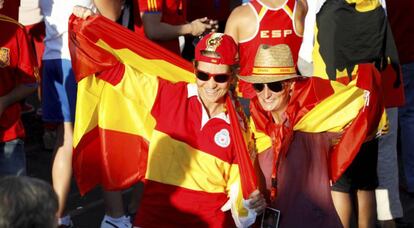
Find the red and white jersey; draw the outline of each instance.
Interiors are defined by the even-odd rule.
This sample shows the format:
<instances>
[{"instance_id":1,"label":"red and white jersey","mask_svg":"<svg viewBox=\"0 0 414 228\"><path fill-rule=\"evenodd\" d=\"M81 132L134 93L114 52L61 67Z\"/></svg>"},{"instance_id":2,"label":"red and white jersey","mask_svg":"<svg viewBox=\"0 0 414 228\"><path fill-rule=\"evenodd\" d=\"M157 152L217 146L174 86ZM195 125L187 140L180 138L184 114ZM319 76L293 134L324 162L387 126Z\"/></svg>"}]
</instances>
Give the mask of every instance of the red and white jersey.
<instances>
[{"instance_id":1,"label":"red and white jersey","mask_svg":"<svg viewBox=\"0 0 414 228\"><path fill-rule=\"evenodd\" d=\"M261 44L275 45L280 44L287 44L291 49L295 64L297 61L300 47L302 40L302 36L295 31L295 21L294 17L296 8L297 7L296 0L288 0L281 6L277 8L271 8L265 5L259 0L251 0L248 4L254 12L257 18L256 33L251 37L239 41L239 47L240 69L239 75L244 76L251 75L254 61L258 47ZM249 84L240 81L239 88L244 97L251 98L250 94L255 95L254 91ZM246 89L245 87L246 84L248 85Z\"/></svg>"}]
</instances>

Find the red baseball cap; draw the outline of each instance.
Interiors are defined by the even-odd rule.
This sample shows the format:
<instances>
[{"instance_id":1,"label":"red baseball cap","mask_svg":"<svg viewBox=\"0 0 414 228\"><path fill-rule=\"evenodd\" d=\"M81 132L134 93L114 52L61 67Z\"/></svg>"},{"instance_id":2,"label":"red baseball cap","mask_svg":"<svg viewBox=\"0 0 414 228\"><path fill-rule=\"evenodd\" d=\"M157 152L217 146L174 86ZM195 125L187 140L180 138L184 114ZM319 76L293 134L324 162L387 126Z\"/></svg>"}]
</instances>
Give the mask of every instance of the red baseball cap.
<instances>
[{"instance_id":1,"label":"red baseball cap","mask_svg":"<svg viewBox=\"0 0 414 228\"><path fill-rule=\"evenodd\" d=\"M217 64L232 65L236 63L237 45L231 36L221 33L209 33L201 39L198 43L195 48L195 60ZM212 55L208 55L209 52L217 54L220 57L216 57Z\"/></svg>"}]
</instances>

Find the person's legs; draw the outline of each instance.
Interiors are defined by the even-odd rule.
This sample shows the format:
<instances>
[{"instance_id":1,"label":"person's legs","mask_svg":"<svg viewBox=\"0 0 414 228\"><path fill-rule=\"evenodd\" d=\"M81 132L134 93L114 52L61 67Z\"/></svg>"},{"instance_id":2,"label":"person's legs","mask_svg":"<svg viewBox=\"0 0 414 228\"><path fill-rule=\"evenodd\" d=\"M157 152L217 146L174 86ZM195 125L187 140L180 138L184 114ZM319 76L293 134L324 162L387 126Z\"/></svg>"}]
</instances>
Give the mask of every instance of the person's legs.
<instances>
[{"instance_id":1,"label":"person's legs","mask_svg":"<svg viewBox=\"0 0 414 228\"><path fill-rule=\"evenodd\" d=\"M66 199L69 192L72 174L72 152L73 130L73 124L69 122L65 122L57 127L57 134L55 150L55 154L52 167L52 177L53 187L58 196L59 206L57 215L60 217L63 215L66 203Z\"/></svg>"},{"instance_id":2,"label":"person's legs","mask_svg":"<svg viewBox=\"0 0 414 228\"><path fill-rule=\"evenodd\" d=\"M414 132L414 62L412 63L402 65L403 80L404 84L405 96L405 105L399 109L399 116L401 135L401 148L403 164L407 187L407 191L414 193L414 142L413 138Z\"/></svg>"},{"instance_id":3,"label":"person's legs","mask_svg":"<svg viewBox=\"0 0 414 228\"><path fill-rule=\"evenodd\" d=\"M43 63L43 78L42 82L43 88L42 92L43 94L42 104L43 114L43 120L46 122L53 122L58 123L54 153L55 154L52 167L52 177L53 187L58 196L59 203L59 207L57 215L59 218L63 215L66 203L66 199L69 191L72 173L73 124L75 117L76 93L77 87L71 67L71 62L68 60L55 59L53 60L45 60ZM70 225L70 217L66 217L60 222L64 225Z\"/></svg>"},{"instance_id":4,"label":"person's legs","mask_svg":"<svg viewBox=\"0 0 414 228\"><path fill-rule=\"evenodd\" d=\"M344 228L349 228L351 223L352 209L352 201L349 193L342 192L333 190L331 192L334 205L337 212Z\"/></svg>"},{"instance_id":5,"label":"person's legs","mask_svg":"<svg viewBox=\"0 0 414 228\"><path fill-rule=\"evenodd\" d=\"M19 176L22 175L26 175L26 161L24 149L24 141L20 139L16 139L11 141L0 143L0 176L5 175L15 175Z\"/></svg>"},{"instance_id":6,"label":"person's legs","mask_svg":"<svg viewBox=\"0 0 414 228\"><path fill-rule=\"evenodd\" d=\"M129 216L125 216L124 206L123 205L122 192L120 191L104 191L103 196L104 196L105 210L105 215L101 223L101 228L112 228L114 227L131 228L132 226Z\"/></svg>"},{"instance_id":7,"label":"person's legs","mask_svg":"<svg viewBox=\"0 0 414 228\"><path fill-rule=\"evenodd\" d=\"M116 218L118 218L124 215L124 209L123 205L122 192L120 191L104 191L103 195L104 199L105 207L105 213L111 217Z\"/></svg>"},{"instance_id":8,"label":"person's legs","mask_svg":"<svg viewBox=\"0 0 414 228\"><path fill-rule=\"evenodd\" d=\"M377 169L379 185L375 192L377 208L377 219L380 221L385 221L381 223L381 227L389 226L393 219L402 217L403 213L399 195L398 171L397 150L398 113L398 108L390 108L386 110L389 122L389 132L385 135L379 138L378 161Z\"/></svg>"},{"instance_id":9,"label":"person's legs","mask_svg":"<svg viewBox=\"0 0 414 228\"><path fill-rule=\"evenodd\" d=\"M358 190L357 193L358 216L358 227L361 228L373 228L375 227L376 217L376 206L375 191L372 191Z\"/></svg>"}]
</instances>

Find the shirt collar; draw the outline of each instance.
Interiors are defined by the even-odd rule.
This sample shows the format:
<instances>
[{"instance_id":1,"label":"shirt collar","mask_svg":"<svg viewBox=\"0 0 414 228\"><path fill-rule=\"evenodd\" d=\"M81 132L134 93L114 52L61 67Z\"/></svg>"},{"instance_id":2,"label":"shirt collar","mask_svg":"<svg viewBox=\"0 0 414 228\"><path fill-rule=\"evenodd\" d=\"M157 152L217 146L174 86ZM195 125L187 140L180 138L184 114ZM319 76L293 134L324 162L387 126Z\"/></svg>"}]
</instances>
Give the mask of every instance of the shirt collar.
<instances>
[{"instance_id":1,"label":"shirt collar","mask_svg":"<svg viewBox=\"0 0 414 228\"><path fill-rule=\"evenodd\" d=\"M188 93L187 97L189 98L195 96L196 96L201 105L202 109L202 116L201 129L206 125L208 121L214 118L222 119L224 121L229 124L230 124L230 120L228 116L225 112L222 112L211 118L210 119L205 108L202 103L198 93L197 85L193 83L189 83L188 85L187 83L187 89Z\"/></svg>"}]
</instances>

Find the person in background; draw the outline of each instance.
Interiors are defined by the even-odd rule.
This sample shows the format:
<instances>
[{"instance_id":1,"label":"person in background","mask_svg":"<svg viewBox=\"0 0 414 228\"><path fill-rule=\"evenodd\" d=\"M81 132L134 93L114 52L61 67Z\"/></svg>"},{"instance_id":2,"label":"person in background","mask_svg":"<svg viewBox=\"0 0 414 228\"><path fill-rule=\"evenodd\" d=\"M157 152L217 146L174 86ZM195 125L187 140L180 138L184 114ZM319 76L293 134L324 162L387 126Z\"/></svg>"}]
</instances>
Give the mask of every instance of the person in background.
<instances>
[{"instance_id":1,"label":"person in background","mask_svg":"<svg viewBox=\"0 0 414 228\"><path fill-rule=\"evenodd\" d=\"M239 53L240 66L239 75L251 75L253 66L254 58L260 44L272 45L281 44L287 44L291 49L294 62L297 63L299 49L302 41L302 36L304 28L304 19L307 12L307 2L304 0L266 0L262 1L252 0L246 4L236 7L231 13L226 23L225 33L233 37L233 38L239 46ZM240 81L238 86L242 96L245 98L250 98L255 96L255 92L250 83L244 81Z\"/></svg>"},{"instance_id":2,"label":"person in background","mask_svg":"<svg viewBox=\"0 0 414 228\"><path fill-rule=\"evenodd\" d=\"M64 211L67 197L69 191L72 174L72 157L73 127L76 101L77 85L73 74L68 44L68 21L74 6L81 5L96 9L96 11L108 18L115 21L121 15L121 1L101 0L77 0L73 1L59 0L40 0L40 5L46 27L45 48L43 56L42 105L43 114L41 119L48 123L54 123L57 125L56 134L56 139L52 169L52 180L54 189L58 196L59 202L59 206L57 214L59 218L59 224L63 227L69 227L73 225L69 215L65 215ZM131 226L128 218L121 218L121 223Z\"/></svg>"},{"instance_id":3,"label":"person in background","mask_svg":"<svg viewBox=\"0 0 414 228\"><path fill-rule=\"evenodd\" d=\"M405 95L405 105L398 110L400 128L401 132L401 148L404 171L406 190L411 196L414 196L414 153L413 146L414 142L412 138L414 134L414 49L413 45L414 39L414 29L411 22L414 17L412 11L414 8L414 2L409 0L391 1L386 0L389 21L391 25L391 29L394 35L395 40L402 69Z\"/></svg>"},{"instance_id":4,"label":"person in background","mask_svg":"<svg viewBox=\"0 0 414 228\"><path fill-rule=\"evenodd\" d=\"M5 228L57 228L57 220L56 213L58 209L58 202L56 193L53 190L49 183L39 179L28 177L18 176L9 176L0 179L0 227Z\"/></svg>"},{"instance_id":5,"label":"person in background","mask_svg":"<svg viewBox=\"0 0 414 228\"><path fill-rule=\"evenodd\" d=\"M0 37L0 131L0 175L26 175L26 163L23 139L25 135L24 127L20 117L21 107L19 102L26 97L35 92L37 88L38 72L36 58L24 27L15 20L0 13L0 30L5 32L1 32ZM4 6L5 0L0 0L0 9Z\"/></svg>"},{"instance_id":6,"label":"person in background","mask_svg":"<svg viewBox=\"0 0 414 228\"><path fill-rule=\"evenodd\" d=\"M148 0L134 0L135 24L135 31L141 34L145 34L147 38L155 42L165 48L181 56L181 50L179 41L179 37L187 35L195 36L199 36L204 33L208 33L217 29L217 22L206 17L195 19L190 22L187 22L187 0L158 0L154 1Z\"/></svg>"}]
</instances>

